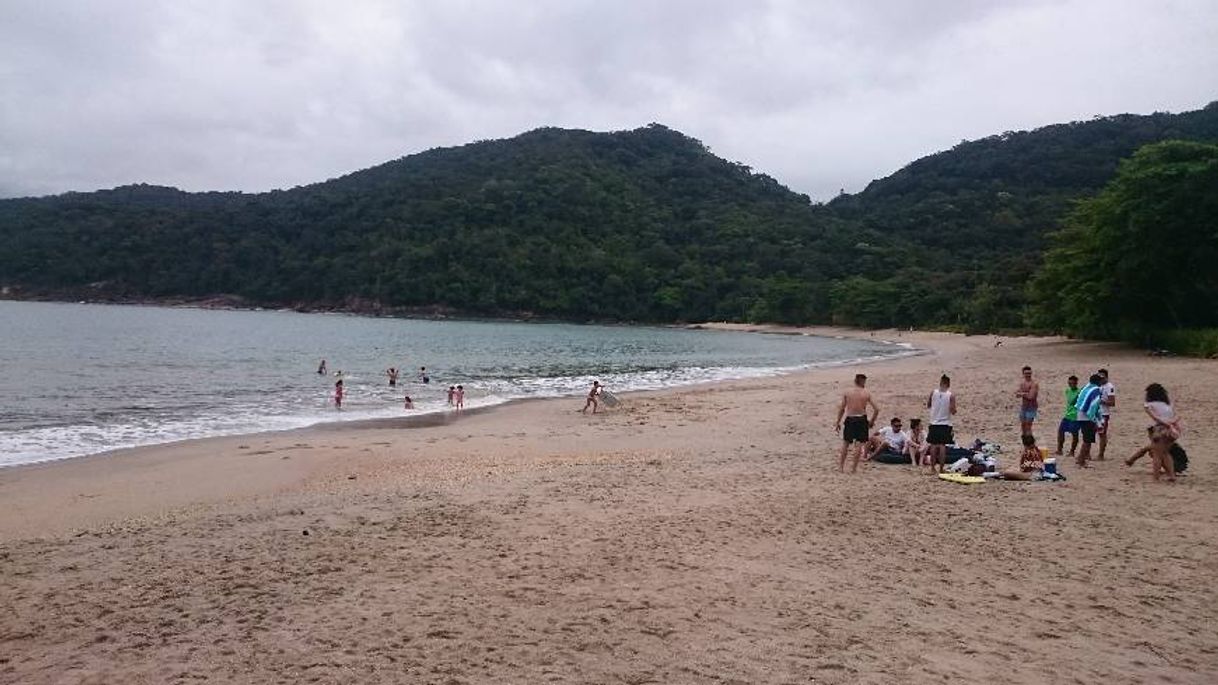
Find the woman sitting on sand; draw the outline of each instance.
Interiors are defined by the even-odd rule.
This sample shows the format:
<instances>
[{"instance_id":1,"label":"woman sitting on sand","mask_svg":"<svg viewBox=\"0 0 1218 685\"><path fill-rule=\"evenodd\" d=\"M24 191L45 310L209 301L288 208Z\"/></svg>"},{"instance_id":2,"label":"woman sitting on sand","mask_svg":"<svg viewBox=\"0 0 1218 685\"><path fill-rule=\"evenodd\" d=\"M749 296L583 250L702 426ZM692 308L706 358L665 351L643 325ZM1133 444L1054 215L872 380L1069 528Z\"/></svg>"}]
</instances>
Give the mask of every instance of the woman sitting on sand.
<instances>
[{"instance_id":1,"label":"woman sitting on sand","mask_svg":"<svg viewBox=\"0 0 1218 685\"><path fill-rule=\"evenodd\" d=\"M920 418L911 418L909 424L910 429L907 435L907 440L905 448L905 453L910 459L913 466L918 467L922 465L926 454L927 447L924 430Z\"/></svg>"},{"instance_id":2,"label":"woman sitting on sand","mask_svg":"<svg viewBox=\"0 0 1218 685\"><path fill-rule=\"evenodd\" d=\"M1014 469L1007 470L1002 473L1003 478L1009 480L1035 480L1044 469L1044 464L1042 454L1036 445L1034 436L1030 434L1023 434L1022 441L1024 448L1021 454L1018 470Z\"/></svg>"},{"instance_id":3,"label":"woman sitting on sand","mask_svg":"<svg viewBox=\"0 0 1218 685\"><path fill-rule=\"evenodd\" d=\"M1166 472L1168 481L1174 481L1176 476L1173 460L1171 454L1172 447L1181 435L1182 429L1179 417L1172 406L1167 392L1161 384L1153 383L1146 387L1144 410L1154 423L1148 429L1150 444L1140 450L1126 460L1126 465L1131 466L1140 458L1148 453L1152 455L1152 475L1155 480L1159 480L1162 473Z\"/></svg>"}]
</instances>

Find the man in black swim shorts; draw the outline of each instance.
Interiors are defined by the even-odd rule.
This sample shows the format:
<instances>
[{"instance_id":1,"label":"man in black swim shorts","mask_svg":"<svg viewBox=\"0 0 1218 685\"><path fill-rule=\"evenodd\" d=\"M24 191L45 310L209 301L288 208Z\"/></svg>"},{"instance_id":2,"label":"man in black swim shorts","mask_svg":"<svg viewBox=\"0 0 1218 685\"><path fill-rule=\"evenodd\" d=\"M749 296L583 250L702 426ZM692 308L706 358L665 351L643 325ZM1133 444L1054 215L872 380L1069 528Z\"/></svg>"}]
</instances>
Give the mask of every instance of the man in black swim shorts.
<instances>
[{"instance_id":1,"label":"man in black swim shorts","mask_svg":"<svg viewBox=\"0 0 1218 685\"><path fill-rule=\"evenodd\" d=\"M839 471L844 471L845 462L848 449L853 445L855 451L852 463L851 473L855 472L863 451L869 440L869 431L880 411L866 389L866 375L856 374L853 386L843 394L835 422L835 432L841 430L843 441L839 456ZM873 410L869 419L866 414L868 405ZM843 415L846 419L843 427Z\"/></svg>"}]
</instances>

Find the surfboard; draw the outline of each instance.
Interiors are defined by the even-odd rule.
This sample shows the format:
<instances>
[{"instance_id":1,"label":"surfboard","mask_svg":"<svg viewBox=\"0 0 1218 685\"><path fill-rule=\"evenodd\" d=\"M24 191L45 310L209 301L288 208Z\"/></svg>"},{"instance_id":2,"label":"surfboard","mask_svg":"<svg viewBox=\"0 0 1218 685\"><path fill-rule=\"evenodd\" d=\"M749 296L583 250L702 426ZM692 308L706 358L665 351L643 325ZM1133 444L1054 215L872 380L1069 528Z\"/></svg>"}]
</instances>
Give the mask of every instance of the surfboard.
<instances>
[{"instance_id":1,"label":"surfboard","mask_svg":"<svg viewBox=\"0 0 1218 685\"><path fill-rule=\"evenodd\" d=\"M942 473L937 476L942 480L963 484L972 484L983 483L987 480L982 477L971 476L955 473Z\"/></svg>"},{"instance_id":2,"label":"surfboard","mask_svg":"<svg viewBox=\"0 0 1218 685\"><path fill-rule=\"evenodd\" d=\"M610 392L606 391L601 391L600 396L601 401L608 407L612 408L618 406L619 402L618 398Z\"/></svg>"}]
</instances>

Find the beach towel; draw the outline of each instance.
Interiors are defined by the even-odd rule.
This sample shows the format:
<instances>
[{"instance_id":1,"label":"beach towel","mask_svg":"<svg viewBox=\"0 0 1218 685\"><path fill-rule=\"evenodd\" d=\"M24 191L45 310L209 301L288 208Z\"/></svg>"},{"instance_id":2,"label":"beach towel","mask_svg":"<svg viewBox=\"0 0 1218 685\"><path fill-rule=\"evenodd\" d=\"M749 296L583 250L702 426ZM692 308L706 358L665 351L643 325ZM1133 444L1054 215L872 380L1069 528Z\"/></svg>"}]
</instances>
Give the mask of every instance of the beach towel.
<instances>
[{"instance_id":1,"label":"beach towel","mask_svg":"<svg viewBox=\"0 0 1218 685\"><path fill-rule=\"evenodd\" d=\"M1101 406L1099 400L1102 393L1100 387L1089 383L1080 390L1075 406L1077 411L1078 420L1086 420L1096 424L1101 423Z\"/></svg>"}]
</instances>

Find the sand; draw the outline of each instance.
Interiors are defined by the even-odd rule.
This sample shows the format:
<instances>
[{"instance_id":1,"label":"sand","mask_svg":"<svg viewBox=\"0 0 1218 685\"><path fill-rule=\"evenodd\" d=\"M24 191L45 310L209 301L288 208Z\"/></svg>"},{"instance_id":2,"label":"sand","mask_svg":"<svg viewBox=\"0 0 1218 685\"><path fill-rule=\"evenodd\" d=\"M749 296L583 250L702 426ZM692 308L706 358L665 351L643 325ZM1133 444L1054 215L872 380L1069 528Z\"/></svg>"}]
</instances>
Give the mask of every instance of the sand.
<instances>
[{"instance_id":1,"label":"sand","mask_svg":"<svg viewBox=\"0 0 1218 685\"><path fill-rule=\"evenodd\" d=\"M1120 391L1110 458L1085 472L1063 464L1068 483L949 484L902 466L864 465L856 475L836 474L833 410L856 367L831 368L783 377L624 396L621 408L591 417L578 414L583 399L523 403L429 427L328 428L183 443L0 472L0 683L868 683L1218 682L1218 505L1214 453L1202 432L1218 419L1218 362L1156 358L1115 346L1047 339L1009 339L907 333L902 337L934 353L865 366L884 418L923 416L920 404L943 370L953 375L960 406L957 434L989 437L1014 450L1017 440L1015 389L1023 363L1034 366L1046 396L1036 432L1044 445L1052 439L1065 376L1107 365ZM1140 445L1145 425L1139 391L1151 380L1166 384L1187 423L1192 470L1177 484L1152 483L1146 462L1130 470L1119 461Z\"/></svg>"}]
</instances>

